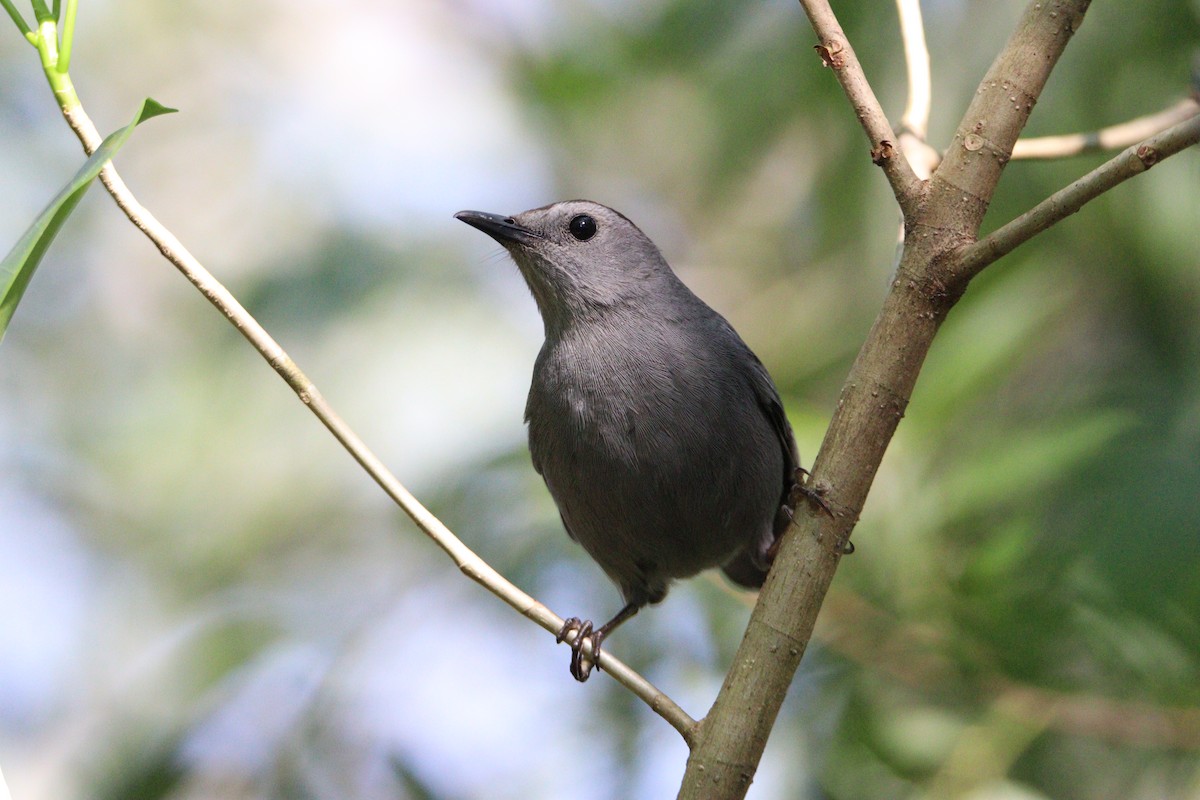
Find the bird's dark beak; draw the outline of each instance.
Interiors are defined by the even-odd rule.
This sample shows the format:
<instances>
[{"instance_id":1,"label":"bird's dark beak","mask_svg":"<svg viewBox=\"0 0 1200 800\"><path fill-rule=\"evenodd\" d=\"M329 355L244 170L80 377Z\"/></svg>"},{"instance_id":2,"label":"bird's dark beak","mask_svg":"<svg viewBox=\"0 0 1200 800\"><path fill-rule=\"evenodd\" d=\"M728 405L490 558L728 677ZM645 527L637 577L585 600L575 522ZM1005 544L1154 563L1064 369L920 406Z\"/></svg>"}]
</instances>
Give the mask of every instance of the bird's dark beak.
<instances>
[{"instance_id":1,"label":"bird's dark beak","mask_svg":"<svg viewBox=\"0 0 1200 800\"><path fill-rule=\"evenodd\" d=\"M538 234L517 224L513 218L480 211L465 210L455 213L454 217L484 232L503 245L509 243L527 243L532 240L542 238Z\"/></svg>"}]
</instances>

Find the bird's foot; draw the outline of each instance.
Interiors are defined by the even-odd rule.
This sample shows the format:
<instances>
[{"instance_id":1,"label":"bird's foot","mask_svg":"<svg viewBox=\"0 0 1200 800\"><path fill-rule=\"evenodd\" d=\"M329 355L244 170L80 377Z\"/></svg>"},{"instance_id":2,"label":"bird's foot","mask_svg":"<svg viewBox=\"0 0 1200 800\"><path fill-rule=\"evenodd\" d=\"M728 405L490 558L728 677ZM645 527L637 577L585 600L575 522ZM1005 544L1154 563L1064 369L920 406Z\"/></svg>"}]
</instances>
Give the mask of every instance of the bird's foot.
<instances>
[{"instance_id":1,"label":"bird's foot","mask_svg":"<svg viewBox=\"0 0 1200 800\"><path fill-rule=\"evenodd\" d=\"M570 666L571 675L579 682L584 682L589 678L593 667L597 667L600 650L600 643L603 637L601 631L594 631L591 620L582 620L576 617L571 617L566 620L556 637L558 644L564 641L573 633L574 637L568 644L572 651ZM584 640L591 640L591 655L585 654L584 647Z\"/></svg>"},{"instance_id":2,"label":"bird's foot","mask_svg":"<svg viewBox=\"0 0 1200 800\"><path fill-rule=\"evenodd\" d=\"M794 517L795 509L802 498L815 505L832 518L837 518L824 498L822 490L806 485L805 478L811 475L807 470L798 466L795 473L795 481L789 491L786 504L780 507L780 511L790 523ZM849 555L855 552L855 545L847 539L840 549L840 555ZM769 558L772 562L782 539L777 538L768 553Z\"/></svg>"},{"instance_id":3,"label":"bird's foot","mask_svg":"<svg viewBox=\"0 0 1200 800\"><path fill-rule=\"evenodd\" d=\"M797 506L801 497L819 508L832 518L836 518L833 511L825 500L822 491L806 484L806 478L810 477L810 473L802 467L797 467L795 472L794 481L788 493L788 503L792 510Z\"/></svg>"}]
</instances>

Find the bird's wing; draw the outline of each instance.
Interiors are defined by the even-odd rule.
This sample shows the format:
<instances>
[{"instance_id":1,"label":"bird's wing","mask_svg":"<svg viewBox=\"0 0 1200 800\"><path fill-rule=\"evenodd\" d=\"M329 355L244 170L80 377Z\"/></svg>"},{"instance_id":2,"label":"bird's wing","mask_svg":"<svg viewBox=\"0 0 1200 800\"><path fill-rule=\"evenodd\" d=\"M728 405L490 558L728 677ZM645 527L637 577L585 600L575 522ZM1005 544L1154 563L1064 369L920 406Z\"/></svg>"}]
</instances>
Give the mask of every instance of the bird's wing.
<instances>
[{"instance_id":1,"label":"bird's wing","mask_svg":"<svg viewBox=\"0 0 1200 800\"><path fill-rule=\"evenodd\" d=\"M778 438L783 456L784 468L781 478L781 488L784 495L790 490L795 478L795 472L800 465L798 450L792 429L786 415L777 390L766 369L758 358L747 349L750 360L750 373L751 383L760 407L770 422Z\"/></svg>"},{"instance_id":2,"label":"bird's wing","mask_svg":"<svg viewBox=\"0 0 1200 800\"><path fill-rule=\"evenodd\" d=\"M792 430L777 390L766 369L755 355L746 347L745 354L749 357L740 361L746 366L746 373L759 407L776 435L782 457L782 469L779 486L779 507L775 515L771 540L754 539L734 558L722 566L722 570L734 583L749 588L761 587L769 570L774 540L785 530L791 519L790 497L799 464L798 450Z\"/></svg>"}]
</instances>

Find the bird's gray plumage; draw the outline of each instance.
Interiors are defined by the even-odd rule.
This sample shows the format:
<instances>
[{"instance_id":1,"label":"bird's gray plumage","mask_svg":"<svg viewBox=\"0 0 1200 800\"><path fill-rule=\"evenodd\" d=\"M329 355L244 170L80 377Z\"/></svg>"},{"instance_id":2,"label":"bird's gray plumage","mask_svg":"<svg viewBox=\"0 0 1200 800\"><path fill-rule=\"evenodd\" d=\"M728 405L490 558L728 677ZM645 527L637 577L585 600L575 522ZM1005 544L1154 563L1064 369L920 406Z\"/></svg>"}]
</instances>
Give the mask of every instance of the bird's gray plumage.
<instances>
[{"instance_id":1,"label":"bird's gray plumage","mask_svg":"<svg viewBox=\"0 0 1200 800\"><path fill-rule=\"evenodd\" d=\"M618 586L627 604L622 620L642 606L663 600L671 581L720 565L735 582L750 587L761 585L768 567L768 552L787 517L782 515L799 464L794 439L775 386L764 367L724 318L693 294L674 274L655 245L625 216L595 202L577 200L553 204L509 217L464 211L455 216L489 234L509 251L529 286L545 324L545 342L536 360L525 413L534 466L544 478L567 529Z\"/></svg>"}]
</instances>

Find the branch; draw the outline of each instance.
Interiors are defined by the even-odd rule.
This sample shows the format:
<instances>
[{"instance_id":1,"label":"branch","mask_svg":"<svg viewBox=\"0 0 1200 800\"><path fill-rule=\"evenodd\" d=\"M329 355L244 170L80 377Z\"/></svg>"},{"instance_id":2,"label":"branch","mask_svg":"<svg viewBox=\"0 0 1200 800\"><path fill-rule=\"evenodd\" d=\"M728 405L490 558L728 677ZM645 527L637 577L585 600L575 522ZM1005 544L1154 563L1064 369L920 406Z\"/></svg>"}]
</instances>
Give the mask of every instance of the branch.
<instances>
[{"instance_id":1,"label":"branch","mask_svg":"<svg viewBox=\"0 0 1200 800\"><path fill-rule=\"evenodd\" d=\"M784 698L811 637L816 618L883 457L908 404L924 359L943 320L967 286L948 269L948 257L975 238L1012 146L1068 40L1081 23L1090 0L1030 0L1015 31L980 84L946 158L936 170L923 197L899 183L908 229L901 260L884 303L845 381L826 435L811 469L810 486L833 512L827 515L809 503L797 511L793 530L786 531L728 675L693 747L678 797L691 800L745 797ZM843 86L869 132L878 129L881 118L860 104L864 96L873 101L847 45L841 46ZM825 2L801 0L826 50L844 38Z\"/></svg>"},{"instance_id":2,"label":"branch","mask_svg":"<svg viewBox=\"0 0 1200 800\"><path fill-rule=\"evenodd\" d=\"M1135 145L1051 196L1017 218L961 251L952 270L967 279L1029 239L1076 212L1086 203L1119 184L1146 171L1160 161L1200 141L1200 116L1194 115L1160 133Z\"/></svg>"},{"instance_id":3,"label":"branch","mask_svg":"<svg viewBox=\"0 0 1200 800\"><path fill-rule=\"evenodd\" d=\"M919 0L897 0L897 5L905 56L908 87L907 102L902 118L902 127L910 131L922 140L927 139L927 129L931 108L931 86L930 61L924 34L924 29Z\"/></svg>"},{"instance_id":4,"label":"branch","mask_svg":"<svg viewBox=\"0 0 1200 800\"><path fill-rule=\"evenodd\" d=\"M964 244L974 241L1004 168L1009 161L1014 144L1029 118L1050 74L1073 34L1081 24L1090 0L1032 0L1026 7L1013 34L980 83L945 155L930 181L928 212L920 222L930 230L950 231Z\"/></svg>"},{"instance_id":5,"label":"branch","mask_svg":"<svg viewBox=\"0 0 1200 800\"><path fill-rule=\"evenodd\" d=\"M100 173L100 180L129 219L182 274L234 325L372 478L433 542L449 556L463 573L540 626L557 636L565 621L502 576L462 542L422 504L398 480L334 410L309 379L281 347L220 282L216 280L166 227L138 202L110 161ZM698 724L672 700L638 673L604 650L600 658L600 667L678 730L690 747ZM65 118L90 156L102 139L80 104L62 108Z\"/></svg>"},{"instance_id":6,"label":"branch","mask_svg":"<svg viewBox=\"0 0 1200 800\"><path fill-rule=\"evenodd\" d=\"M1176 750L1200 751L1200 710L1193 707L1165 707L1143 702L1108 698L1100 696L1074 695L1021 684L1000 682L997 688L998 697L1005 701L1008 711L1028 719L1044 718L1046 724L1075 736L1087 736L1118 744Z\"/></svg>"},{"instance_id":7,"label":"branch","mask_svg":"<svg viewBox=\"0 0 1200 800\"><path fill-rule=\"evenodd\" d=\"M1158 705L1140 700L1112 698L1096 694L1071 693L1018 682L997 672L972 674L969 681L977 687L984 703L1002 703L1007 713L1019 719L1044 725L1073 736L1085 736L1123 745L1200 751L1200 709ZM833 588L826 600L816 635L826 647L873 674L928 695L964 677L962 667L947 656L946 638L930 626L903 622L850 591Z\"/></svg>"},{"instance_id":8,"label":"branch","mask_svg":"<svg viewBox=\"0 0 1200 800\"><path fill-rule=\"evenodd\" d=\"M826 0L799 0L820 42L816 48L825 66L832 68L871 143L871 159L883 169L906 220L913 214L922 194L922 184L901 150L898 138L877 99L850 44Z\"/></svg>"},{"instance_id":9,"label":"branch","mask_svg":"<svg viewBox=\"0 0 1200 800\"><path fill-rule=\"evenodd\" d=\"M930 59L925 39L923 22L919 0L896 0L905 57L908 89L906 105L901 121L899 136L902 148L916 175L923 180L927 180L940 160L940 154L927 144L929 118L931 111L931 86Z\"/></svg>"},{"instance_id":10,"label":"branch","mask_svg":"<svg viewBox=\"0 0 1200 800\"><path fill-rule=\"evenodd\" d=\"M1013 147L1011 159L1048 159L1068 157L1089 153L1109 151L1127 147L1200 113L1200 100L1188 98L1165 110L1093 132L1019 139Z\"/></svg>"}]
</instances>

